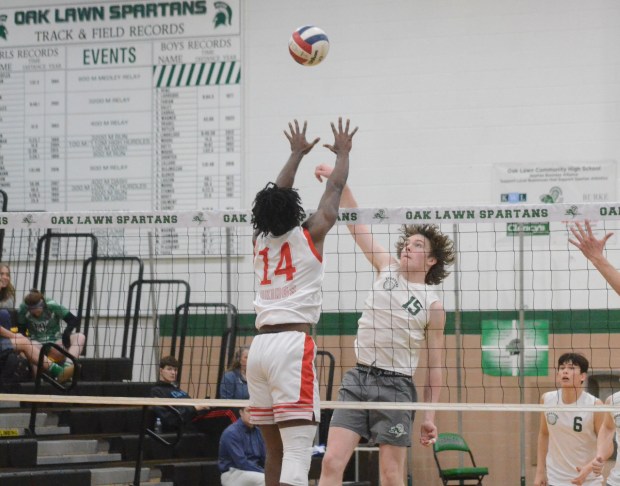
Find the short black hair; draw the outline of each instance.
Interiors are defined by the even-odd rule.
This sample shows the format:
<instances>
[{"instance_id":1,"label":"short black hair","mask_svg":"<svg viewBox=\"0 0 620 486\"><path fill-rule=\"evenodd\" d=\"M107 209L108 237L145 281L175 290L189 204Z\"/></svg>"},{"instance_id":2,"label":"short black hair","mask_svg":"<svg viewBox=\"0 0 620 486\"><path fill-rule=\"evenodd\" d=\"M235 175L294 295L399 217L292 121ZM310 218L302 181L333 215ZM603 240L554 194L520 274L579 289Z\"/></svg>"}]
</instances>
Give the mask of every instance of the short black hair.
<instances>
[{"instance_id":1,"label":"short black hair","mask_svg":"<svg viewBox=\"0 0 620 486\"><path fill-rule=\"evenodd\" d=\"M160 368L164 368L167 366L173 367L178 369L180 365L179 361L174 357L172 356L166 356L161 359L160 364Z\"/></svg>"},{"instance_id":2,"label":"short black hair","mask_svg":"<svg viewBox=\"0 0 620 486\"><path fill-rule=\"evenodd\" d=\"M274 183L270 182L262 190L258 192L253 203L252 212L252 223L255 231L257 231L261 234L266 234L270 233L276 236L282 235L299 225L305 220L306 214L301 204L301 199L296 189L279 187Z\"/></svg>"},{"instance_id":3,"label":"short black hair","mask_svg":"<svg viewBox=\"0 0 620 486\"><path fill-rule=\"evenodd\" d=\"M580 353L570 352L561 355L558 360L558 370L560 366L569 363L579 366L581 373L587 373L589 366L589 361L585 356Z\"/></svg>"}]
</instances>

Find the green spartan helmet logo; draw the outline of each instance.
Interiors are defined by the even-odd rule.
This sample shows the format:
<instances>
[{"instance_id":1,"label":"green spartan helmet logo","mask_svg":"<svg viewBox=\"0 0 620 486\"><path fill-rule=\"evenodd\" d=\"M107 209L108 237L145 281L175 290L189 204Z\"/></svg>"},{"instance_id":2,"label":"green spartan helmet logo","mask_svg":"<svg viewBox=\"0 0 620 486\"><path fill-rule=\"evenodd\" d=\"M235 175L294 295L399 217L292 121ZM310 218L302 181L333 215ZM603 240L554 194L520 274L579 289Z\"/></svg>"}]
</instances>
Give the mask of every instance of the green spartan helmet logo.
<instances>
[{"instance_id":1,"label":"green spartan helmet logo","mask_svg":"<svg viewBox=\"0 0 620 486\"><path fill-rule=\"evenodd\" d=\"M217 12L214 18L214 26L217 27L221 25L231 25L232 14L232 10L228 4L224 2L218 1L214 3L214 7L216 8Z\"/></svg>"},{"instance_id":2,"label":"green spartan helmet logo","mask_svg":"<svg viewBox=\"0 0 620 486\"><path fill-rule=\"evenodd\" d=\"M7 19L7 15L0 15L0 37L6 40L7 40L7 37L8 31L4 23Z\"/></svg>"}]
</instances>

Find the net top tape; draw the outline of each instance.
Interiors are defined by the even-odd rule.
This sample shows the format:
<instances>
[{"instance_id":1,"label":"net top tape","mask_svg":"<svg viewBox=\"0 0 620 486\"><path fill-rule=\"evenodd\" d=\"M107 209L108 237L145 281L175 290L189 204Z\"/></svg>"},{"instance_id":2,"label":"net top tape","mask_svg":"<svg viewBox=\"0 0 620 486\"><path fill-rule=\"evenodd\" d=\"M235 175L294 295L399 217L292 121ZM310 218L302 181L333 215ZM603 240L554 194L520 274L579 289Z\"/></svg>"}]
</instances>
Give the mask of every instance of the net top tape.
<instances>
[{"instance_id":1,"label":"net top tape","mask_svg":"<svg viewBox=\"0 0 620 486\"><path fill-rule=\"evenodd\" d=\"M609 202L598 204L585 203L577 204L515 205L479 206L453 206L340 209L338 224L364 224L487 223L540 224L555 222L571 223L588 219L593 221L612 220L620 220L620 202ZM62 229L74 228L87 230L100 229L123 229L188 228L242 227L251 225L251 210L196 210L194 211L100 211L78 212L8 212L0 214L0 229Z\"/></svg>"},{"instance_id":2,"label":"net top tape","mask_svg":"<svg viewBox=\"0 0 620 486\"><path fill-rule=\"evenodd\" d=\"M461 411L526 412L565 411L578 410L582 412L608 412L617 413L620 409L619 405L602 405L590 406L525 404L461 403L388 402L356 402L322 401L321 408L326 409L389 410L423 410L446 411ZM95 396L47 395L19 394L0 394L0 402L26 402L111 405L122 406L176 406L245 407L250 403L246 400L193 399Z\"/></svg>"}]
</instances>

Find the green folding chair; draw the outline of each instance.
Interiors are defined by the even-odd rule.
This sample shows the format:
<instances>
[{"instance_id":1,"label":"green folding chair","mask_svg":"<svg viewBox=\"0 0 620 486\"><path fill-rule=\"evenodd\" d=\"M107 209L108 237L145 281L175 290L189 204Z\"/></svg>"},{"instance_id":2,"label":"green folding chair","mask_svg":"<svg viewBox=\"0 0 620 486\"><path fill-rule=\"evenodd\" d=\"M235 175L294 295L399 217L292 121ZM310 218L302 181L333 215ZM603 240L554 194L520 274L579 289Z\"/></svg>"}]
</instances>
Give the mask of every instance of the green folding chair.
<instances>
[{"instance_id":1,"label":"green folding chair","mask_svg":"<svg viewBox=\"0 0 620 486\"><path fill-rule=\"evenodd\" d=\"M471 485L482 486L482 480L488 473L488 467L478 467L475 462L472 452L466 442L461 435L454 433L440 433L436 441L433 446L433 453L440 477L444 486L453 485ZM472 466L466 467L442 468L439 458L440 454L450 451L455 451L459 454L468 455ZM445 463L446 458L444 454L443 458Z\"/></svg>"}]
</instances>

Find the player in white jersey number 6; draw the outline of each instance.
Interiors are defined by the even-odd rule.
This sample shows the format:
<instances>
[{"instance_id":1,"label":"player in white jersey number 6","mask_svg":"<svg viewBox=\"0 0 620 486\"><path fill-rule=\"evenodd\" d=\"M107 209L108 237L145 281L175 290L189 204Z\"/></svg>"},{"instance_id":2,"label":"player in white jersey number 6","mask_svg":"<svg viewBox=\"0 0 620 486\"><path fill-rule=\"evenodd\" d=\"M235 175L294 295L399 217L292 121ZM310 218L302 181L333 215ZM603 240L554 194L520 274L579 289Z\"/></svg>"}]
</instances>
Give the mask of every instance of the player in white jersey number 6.
<instances>
[{"instance_id":1,"label":"player in white jersey number 6","mask_svg":"<svg viewBox=\"0 0 620 486\"><path fill-rule=\"evenodd\" d=\"M537 464L534 486L570 486L574 485L593 486L602 486L602 478L592 473L597 451L597 436L604 419L604 412L579 411L579 407L589 407L602 404L601 400L583 390L589 366L588 360L581 354L572 352L561 355L558 360L557 379L558 390L543 393L540 403L551 406L558 405L562 409L566 405L572 405L573 410L554 410L542 412L538 437Z\"/></svg>"}]
</instances>

